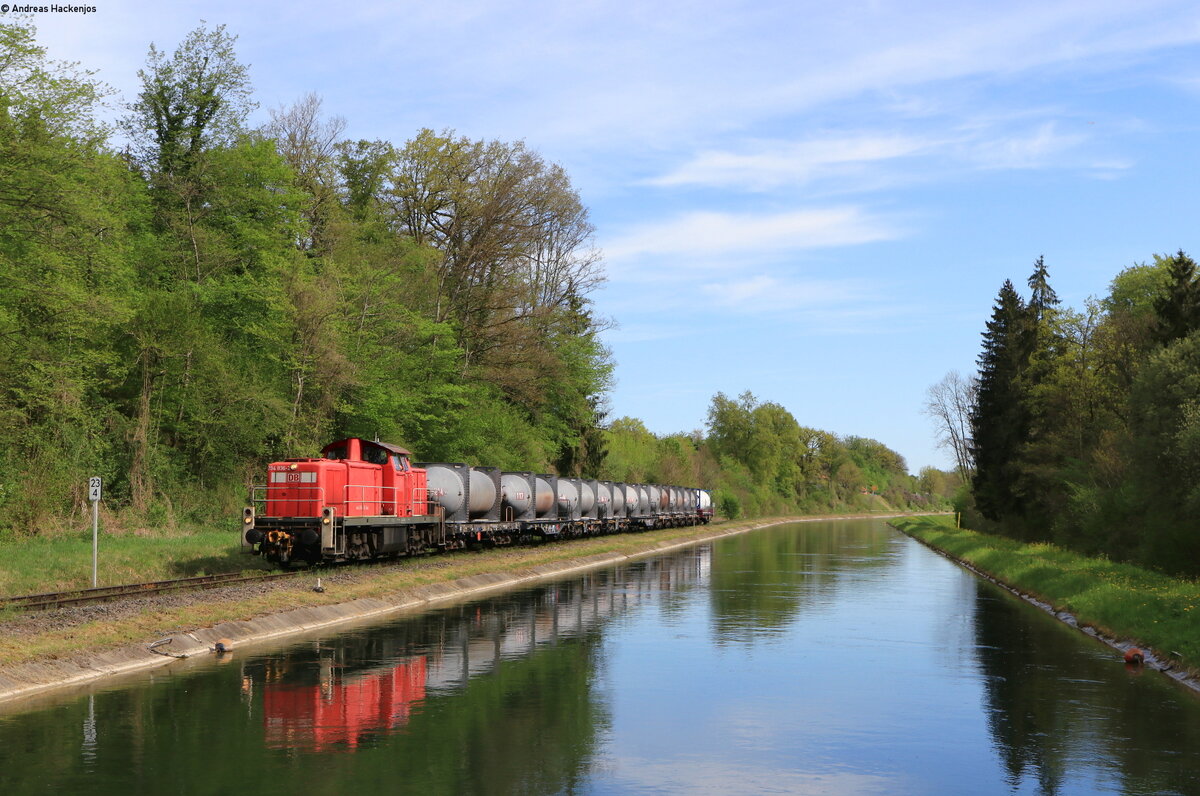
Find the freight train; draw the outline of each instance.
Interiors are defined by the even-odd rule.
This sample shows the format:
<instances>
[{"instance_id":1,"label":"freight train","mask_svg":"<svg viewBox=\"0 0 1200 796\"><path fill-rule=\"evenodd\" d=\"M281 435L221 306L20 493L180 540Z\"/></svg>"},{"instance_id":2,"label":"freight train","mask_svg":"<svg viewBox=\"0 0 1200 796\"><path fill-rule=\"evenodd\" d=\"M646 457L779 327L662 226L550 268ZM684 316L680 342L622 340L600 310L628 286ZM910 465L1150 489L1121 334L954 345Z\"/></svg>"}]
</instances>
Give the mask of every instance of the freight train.
<instances>
[{"instance_id":1,"label":"freight train","mask_svg":"<svg viewBox=\"0 0 1200 796\"><path fill-rule=\"evenodd\" d=\"M411 463L411 452L391 444L352 437L325 445L320 458L289 459L268 465L268 483L251 489L250 504L243 510L243 548L279 565L373 559L476 546L510 544L530 538L553 539L708 523L713 515L711 496L705 490L667 485L622 483L525 472L502 472L499 468L470 466L458 463Z\"/></svg>"}]
</instances>

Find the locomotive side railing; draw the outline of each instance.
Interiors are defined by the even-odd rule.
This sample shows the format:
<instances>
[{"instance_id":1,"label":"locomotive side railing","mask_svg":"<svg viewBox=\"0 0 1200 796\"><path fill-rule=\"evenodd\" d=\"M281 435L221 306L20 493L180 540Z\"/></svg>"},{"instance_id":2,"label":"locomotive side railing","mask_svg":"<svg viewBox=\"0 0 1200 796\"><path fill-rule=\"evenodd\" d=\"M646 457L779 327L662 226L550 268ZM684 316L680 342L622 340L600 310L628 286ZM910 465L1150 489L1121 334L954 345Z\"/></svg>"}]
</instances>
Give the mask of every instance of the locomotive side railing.
<instances>
[{"instance_id":1,"label":"locomotive side railing","mask_svg":"<svg viewBox=\"0 0 1200 796\"><path fill-rule=\"evenodd\" d=\"M271 516L266 507L268 503L282 503L287 504L316 503L319 508L328 504L323 486L306 486L291 484L257 484L250 487L249 502L258 516ZM346 485L343 490L344 505L354 504L368 511L374 508L373 514L382 515L384 505L391 506L396 504L397 487L378 487L366 485ZM411 489L407 501L399 503L414 515L429 515L428 490L425 486ZM318 513L320 508L313 512L306 511L301 515L296 505L297 514L276 514L275 516L306 516L311 513ZM285 488L289 493L284 496L271 493ZM377 499L374 494L381 495Z\"/></svg>"},{"instance_id":2,"label":"locomotive side railing","mask_svg":"<svg viewBox=\"0 0 1200 796\"><path fill-rule=\"evenodd\" d=\"M423 515L429 514L428 492L428 487L414 487L411 492L410 501L411 513Z\"/></svg>"},{"instance_id":3,"label":"locomotive side railing","mask_svg":"<svg viewBox=\"0 0 1200 796\"><path fill-rule=\"evenodd\" d=\"M315 502L319 505L325 505L324 488L320 486L302 486L290 484L284 486L277 484L251 485L250 498L250 505L255 509L255 513L264 516L271 516L267 511L267 503L283 503L288 504L311 503ZM289 494L285 496L270 493L278 489L287 489ZM274 516L303 516L298 514L289 515L280 513Z\"/></svg>"},{"instance_id":4,"label":"locomotive side railing","mask_svg":"<svg viewBox=\"0 0 1200 796\"><path fill-rule=\"evenodd\" d=\"M416 487L411 490L407 503L397 500L398 487L378 487L370 485L346 485L344 489L345 503L348 507L352 503L364 510L370 511L370 507L375 507L374 515L385 515L384 507L405 506L411 515L428 515L428 489L424 487ZM381 496L376 499L367 497L368 489L372 494L377 491ZM352 490L357 490L358 497L353 497L356 493Z\"/></svg>"}]
</instances>

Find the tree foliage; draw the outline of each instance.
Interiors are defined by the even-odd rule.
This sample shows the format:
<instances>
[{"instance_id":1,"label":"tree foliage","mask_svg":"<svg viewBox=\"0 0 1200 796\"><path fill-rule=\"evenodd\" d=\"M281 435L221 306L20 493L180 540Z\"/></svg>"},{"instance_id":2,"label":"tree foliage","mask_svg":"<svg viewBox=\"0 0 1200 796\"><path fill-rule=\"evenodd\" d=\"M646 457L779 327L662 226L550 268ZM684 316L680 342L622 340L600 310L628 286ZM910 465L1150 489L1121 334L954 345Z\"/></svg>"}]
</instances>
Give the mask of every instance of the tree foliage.
<instances>
[{"instance_id":1,"label":"tree foliage","mask_svg":"<svg viewBox=\"0 0 1200 796\"><path fill-rule=\"evenodd\" d=\"M878 441L854 436L840 438L831 433L801 426L786 408L771 402L761 403L748 391L733 399L718 392L710 405L706 446L720 466L717 497L729 496L748 515L809 511L868 510L875 507L926 506L935 498L920 492L902 457Z\"/></svg>"},{"instance_id":2,"label":"tree foliage","mask_svg":"<svg viewBox=\"0 0 1200 796\"><path fill-rule=\"evenodd\" d=\"M233 143L243 130L246 119L256 105L251 99L252 94L247 67L238 61L234 47L237 37L227 33L223 24L210 31L204 24L189 33L170 58L151 43L145 69L139 71L142 89L122 125L132 137L146 170L166 179L184 177L206 151Z\"/></svg>"},{"instance_id":3,"label":"tree foliage","mask_svg":"<svg viewBox=\"0 0 1200 796\"><path fill-rule=\"evenodd\" d=\"M246 127L255 103L248 73L226 28L200 26L171 51L151 45L138 92L121 124L129 146L124 156L113 153L94 111L105 90L84 71L47 61L29 24L4 24L0 28L0 387L6 452L0 455L0 501L7 524L37 532L83 506L80 485L94 472L106 476L111 504L131 506L137 523L230 511L265 460L311 453L330 437L352 434L393 439L431 459L478 461L514 468L595 474L603 463L602 406L612 367L589 296L602 277L585 209L565 172L522 145L475 141L423 131L408 143L342 141L343 121L323 118L320 99L311 95L275 112L263 131ZM423 195L440 199L422 218L415 202Z\"/></svg>"},{"instance_id":4,"label":"tree foliage","mask_svg":"<svg viewBox=\"0 0 1200 796\"><path fill-rule=\"evenodd\" d=\"M344 121L326 117L315 94L275 110L262 130L247 126L254 103L249 68L238 59L233 34L201 24L171 52L151 46L138 91L121 122L124 152L116 153L95 111L107 90L78 67L48 62L30 24L0 23L0 519L0 532L43 532L83 515L86 477L104 475L108 505L122 511L116 527L166 526L232 514L267 461L312 453L339 436L377 437L405 445L423 458L614 479L710 486L730 513L861 507L918 500L901 459L878 443L802 427L780 404L715 396L708 431L658 437L629 417L607 422L605 401L614 368L591 297L605 279L587 211L564 169L518 142L472 140L450 131L421 130L407 142L342 140Z\"/></svg>"},{"instance_id":5,"label":"tree foliage","mask_svg":"<svg viewBox=\"0 0 1200 796\"><path fill-rule=\"evenodd\" d=\"M972 449L977 460L972 493L977 509L996 529L1018 537L1050 539L1088 553L1102 553L1186 574L1200 573L1200 539L1193 527L1200 496L1196 488L1200 450L1200 281L1192 259L1182 251L1125 269L1111 283L1108 295L1078 311L1057 309L1041 259L1029 283L1033 296L1025 305L1006 282L989 323L980 360L980 396L972 416Z\"/></svg>"}]
</instances>

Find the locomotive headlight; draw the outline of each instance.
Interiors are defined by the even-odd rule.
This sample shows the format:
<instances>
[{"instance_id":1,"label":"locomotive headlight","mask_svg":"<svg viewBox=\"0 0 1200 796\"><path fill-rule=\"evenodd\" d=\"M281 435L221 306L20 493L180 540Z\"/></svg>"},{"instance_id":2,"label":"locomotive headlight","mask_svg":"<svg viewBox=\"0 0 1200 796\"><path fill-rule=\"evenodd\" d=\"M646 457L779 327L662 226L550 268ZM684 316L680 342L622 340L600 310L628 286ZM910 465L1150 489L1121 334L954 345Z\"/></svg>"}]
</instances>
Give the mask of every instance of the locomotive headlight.
<instances>
[{"instance_id":1,"label":"locomotive headlight","mask_svg":"<svg viewBox=\"0 0 1200 796\"><path fill-rule=\"evenodd\" d=\"M294 463L293 462L290 466L290 470L294 470L298 469L298 464Z\"/></svg>"},{"instance_id":2,"label":"locomotive headlight","mask_svg":"<svg viewBox=\"0 0 1200 796\"><path fill-rule=\"evenodd\" d=\"M322 523L325 524L329 524L330 522L330 518L328 515L324 515L322 519Z\"/></svg>"}]
</instances>

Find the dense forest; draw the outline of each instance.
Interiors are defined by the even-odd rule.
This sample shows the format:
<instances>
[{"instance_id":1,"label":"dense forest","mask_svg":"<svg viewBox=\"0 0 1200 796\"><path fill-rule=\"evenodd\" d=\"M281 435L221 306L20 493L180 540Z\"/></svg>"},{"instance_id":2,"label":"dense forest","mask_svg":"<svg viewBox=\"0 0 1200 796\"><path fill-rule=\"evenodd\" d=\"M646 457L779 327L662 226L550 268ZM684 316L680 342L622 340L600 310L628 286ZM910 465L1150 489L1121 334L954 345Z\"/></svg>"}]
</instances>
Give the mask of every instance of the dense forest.
<instances>
[{"instance_id":1,"label":"dense forest","mask_svg":"<svg viewBox=\"0 0 1200 796\"><path fill-rule=\"evenodd\" d=\"M902 458L878 443L803 428L779 405L715 396L707 432L656 438L637 419L606 420L605 399L614 368L591 297L605 277L586 209L564 170L518 142L470 140L451 131L421 130L404 142L349 140L313 95L269 112L269 123L249 126L256 105L248 74L225 27L198 27L170 54L151 45L136 98L118 103L90 72L48 60L31 24L18 21L0 25L0 532L21 534L75 527L84 509L86 476L103 475L110 529L171 526L232 516L268 460L313 453L331 439L352 435L403 443L425 461L460 461L617 479L698 483L716 489L727 514L876 505L881 499L922 504L948 491L943 475L931 470L920 483L907 474Z\"/></svg>"},{"instance_id":2,"label":"dense forest","mask_svg":"<svg viewBox=\"0 0 1200 796\"><path fill-rule=\"evenodd\" d=\"M1040 257L1028 281L1029 297L1023 297L1009 280L1001 288L985 330L977 378L965 379L952 375L930 390L930 407L944 435L970 479L971 490L962 500L972 526L1030 541L1052 541L1088 554L1101 554L1178 573L1200 575L1200 540L1195 519L1200 508L1200 279L1195 261L1181 251L1124 269L1112 281L1107 295L1076 311L1062 307Z\"/></svg>"}]
</instances>

